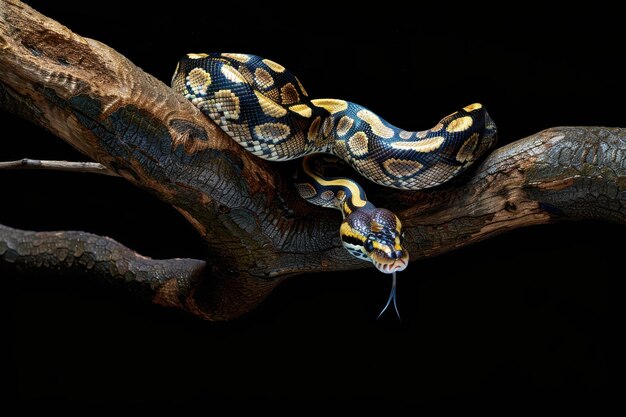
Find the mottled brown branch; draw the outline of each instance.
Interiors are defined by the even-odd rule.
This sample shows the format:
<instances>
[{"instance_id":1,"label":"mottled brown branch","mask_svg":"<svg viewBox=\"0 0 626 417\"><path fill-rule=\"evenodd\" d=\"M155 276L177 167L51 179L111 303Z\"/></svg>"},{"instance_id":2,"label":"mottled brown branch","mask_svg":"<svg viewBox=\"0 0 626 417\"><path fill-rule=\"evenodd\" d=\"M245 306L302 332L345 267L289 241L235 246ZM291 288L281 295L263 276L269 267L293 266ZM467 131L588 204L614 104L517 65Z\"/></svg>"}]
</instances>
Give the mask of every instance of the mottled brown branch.
<instances>
[{"instance_id":1,"label":"mottled brown branch","mask_svg":"<svg viewBox=\"0 0 626 417\"><path fill-rule=\"evenodd\" d=\"M3 270L15 269L28 275L40 273L49 274L71 275L102 280L159 305L181 309L207 320L224 320L233 318L250 310L265 298L280 281L260 280L247 274L231 270L228 274L217 273L215 269L202 260L180 258L157 260L140 255L110 238L79 231L34 232L11 228L0 224L0 275Z\"/></svg>"},{"instance_id":2,"label":"mottled brown branch","mask_svg":"<svg viewBox=\"0 0 626 417\"><path fill-rule=\"evenodd\" d=\"M370 266L350 256L342 247L338 237L339 213L310 206L298 197L287 178L282 177L275 166L248 154L181 96L107 46L75 34L16 0L0 0L0 106L37 124L65 140L88 157L177 208L192 223L207 242L210 273L198 281L190 292L181 290L182 307L207 319L227 319L243 314L263 299L283 279L303 272L345 270ZM392 208L404 222L412 260L440 254L521 226L541 224L561 220L598 219L626 224L626 129L595 127L564 127L548 129L497 150L472 172L438 189L418 192L401 192L373 187L368 191L377 205ZM7 240L0 230L0 245Z\"/></svg>"},{"instance_id":3,"label":"mottled brown branch","mask_svg":"<svg viewBox=\"0 0 626 417\"><path fill-rule=\"evenodd\" d=\"M178 259L156 260L142 256L109 238L78 231L44 232L34 232L15 229L0 225L0 267L12 266L20 271L30 273L54 273L83 275L98 278L126 288L131 292L149 300L153 300L165 305L184 307L185 299L184 295L189 294L199 281L205 268L205 261L190 259Z\"/></svg>"},{"instance_id":4,"label":"mottled brown branch","mask_svg":"<svg viewBox=\"0 0 626 417\"><path fill-rule=\"evenodd\" d=\"M38 160L26 158L22 159L13 161L0 162L0 170L19 169L39 169L63 171L86 173L92 173L113 176L120 176L101 164L92 162L53 161L51 160Z\"/></svg>"}]
</instances>

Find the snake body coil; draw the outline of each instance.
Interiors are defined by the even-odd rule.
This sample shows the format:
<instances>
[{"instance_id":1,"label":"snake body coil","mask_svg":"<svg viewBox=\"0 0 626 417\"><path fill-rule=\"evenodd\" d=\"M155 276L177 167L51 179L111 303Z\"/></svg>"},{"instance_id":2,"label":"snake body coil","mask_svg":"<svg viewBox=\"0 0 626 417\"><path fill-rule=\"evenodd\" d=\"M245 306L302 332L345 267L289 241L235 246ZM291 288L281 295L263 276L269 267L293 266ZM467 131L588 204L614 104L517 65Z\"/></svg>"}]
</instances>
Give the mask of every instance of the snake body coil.
<instances>
[{"instance_id":1,"label":"snake body coil","mask_svg":"<svg viewBox=\"0 0 626 417\"><path fill-rule=\"evenodd\" d=\"M436 186L447 181L465 169L496 142L496 128L482 104L475 103L445 117L431 129L413 132L396 128L369 110L357 104L337 99L311 99L298 79L281 65L267 59L245 54L214 53L210 54L189 54L179 62L172 80L172 87L186 97L244 148L253 154L272 161L288 160L318 153L332 154L346 161L358 172L370 180L385 186L413 190ZM306 157L304 167L306 180L297 182L298 191L302 197L315 204L340 209L345 217L339 231L344 245L354 256L372 261L380 271L389 273L404 269L408 262L408 254L402 246L401 221L388 210L375 208L366 198L362 188L352 179L323 177Z\"/></svg>"}]
</instances>

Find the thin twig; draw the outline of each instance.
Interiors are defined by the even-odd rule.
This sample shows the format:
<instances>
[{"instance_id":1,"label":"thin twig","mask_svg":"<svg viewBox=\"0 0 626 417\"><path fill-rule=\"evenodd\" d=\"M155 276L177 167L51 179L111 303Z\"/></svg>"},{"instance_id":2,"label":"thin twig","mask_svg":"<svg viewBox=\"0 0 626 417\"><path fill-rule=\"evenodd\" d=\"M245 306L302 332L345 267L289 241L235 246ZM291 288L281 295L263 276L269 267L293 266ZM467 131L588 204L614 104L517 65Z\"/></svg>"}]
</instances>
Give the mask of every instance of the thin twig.
<instances>
[{"instance_id":1,"label":"thin twig","mask_svg":"<svg viewBox=\"0 0 626 417\"><path fill-rule=\"evenodd\" d=\"M75 172L92 173L118 177L119 175L101 164L93 162L79 162L61 161L39 160L24 158L24 159L13 161L0 162L0 170L7 169L44 169Z\"/></svg>"}]
</instances>

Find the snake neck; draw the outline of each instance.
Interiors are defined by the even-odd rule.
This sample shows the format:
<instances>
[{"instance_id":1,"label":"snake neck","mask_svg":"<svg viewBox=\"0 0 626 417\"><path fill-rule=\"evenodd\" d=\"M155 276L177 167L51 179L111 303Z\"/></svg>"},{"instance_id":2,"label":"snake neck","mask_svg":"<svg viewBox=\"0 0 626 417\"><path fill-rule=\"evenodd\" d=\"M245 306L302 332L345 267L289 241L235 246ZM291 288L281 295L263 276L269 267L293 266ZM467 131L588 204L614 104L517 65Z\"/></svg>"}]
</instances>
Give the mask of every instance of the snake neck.
<instances>
[{"instance_id":1,"label":"snake neck","mask_svg":"<svg viewBox=\"0 0 626 417\"><path fill-rule=\"evenodd\" d=\"M331 176L325 175L325 170L328 169L329 163L323 155L305 156L301 169L296 176L296 186L299 194L309 202L316 205L340 210L344 219L357 210L366 210L375 209L374 205L368 201L364 190L357 182L347 177Z\"/></svg>"},{"instance_id":2,"label":"snake neck","mask_svg":"<svg viewBox=\"0 0 626 417\"><path fill-rule=\"evenodd\" d=\"M383 273L391 273L402 270L408 265L409 254L403 246L402 224L399 218L389 210L382 208L378 208L368 201L364 191L355 181L344 177L331 177L325 175L325 170L329 165L324 155L305 156L302 167L302 171L296 178L296 185L301 196L312 204L339 209L343 216L339 234L343 245L347 251L357 258L370 261Z\"/></svg>"}]
</instances>

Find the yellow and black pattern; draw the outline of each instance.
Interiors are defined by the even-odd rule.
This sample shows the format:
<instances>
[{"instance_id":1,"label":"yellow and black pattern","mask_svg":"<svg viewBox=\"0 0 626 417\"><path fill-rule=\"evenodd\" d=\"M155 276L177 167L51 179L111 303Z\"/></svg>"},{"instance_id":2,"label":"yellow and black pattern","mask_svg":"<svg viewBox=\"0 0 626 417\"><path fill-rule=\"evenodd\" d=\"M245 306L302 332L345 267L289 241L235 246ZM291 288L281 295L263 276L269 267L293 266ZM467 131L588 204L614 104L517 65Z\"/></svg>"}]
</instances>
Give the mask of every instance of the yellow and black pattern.
<instances>
[{"instance_id":1,"label":"yellow and black pattern","mask_svg":"<svg viewBox=\"0 0 626 417\"><path fill-rule=\"evenodd\" d=\"M306 156L303 161L302 171L301 175L296 176L296 186L300 195L312 204L339 209L343 215L343 221L340 227L340 236L344 247L354 256L360 259L371 261L379 270L385 273L391 273L405 269L409 260L409 254L403 247L402 243L403 239L402 224L395 214L388 210L376 207L368 201L365 192L357 182L351 179L343 177L332 177L322 174L329 163L325 161L323 156Z\"/></svg>"},{"instance_id":2,"label":"yellow and black pattern","mask_svg":"<svg viewBox=\"0 0 626 417\"><path fill-rule=\"evenodd\" d=\"M273 161L288 160L313 154L326 153L340 157L366 178L384 186L414 190L432 187L444 183L464 170L496 142L496 128L482 104L474 103L445 117L431 129L413 132L397 128L363 106L343 100L333 99L311 99L297 77L280 64L254 55L227 53L207 54L189 54L179 62L172 80L172 87L187 98L216 123L230 136L252 154ZM335 207L343 211L344 221L356 211L365 213L371 208L360 186L348 178L326 179L304 165L309 179L298 184L300 194L314 204ZM396 238L401 240L400 222L394 214L392 219L385 213L385 224L367 221L369 229L391 228L396 230L383 239L381 232L362 231L350 237L352 244L359 240L362 247L369 246L368 234L376 237L374 244L385 239L384 252L393 259L404 258L403 251L396 248ZM342 239L349 226L342 226ZM371 260L371 251L365 251Z\"/></svg>"},{"instance_id":3,"label":"yellow and black pattern","mask_svg":"<svg viewBox=\"0 0 626 417\"><path fill-rule=\"evenodd\" d=\"M253 55L221 53L207 54L190 54L180 62L172 81L173 88L186 96L248 151L267 160L288 160L315 153L331 153L345 160L362 175L378 184L401 189L422 189L442 184L465 169L496 142L496 128L484 107L477 103L469 105L445 117L431 129L413 132L396 128L371 111L357 104L337 99L311 99L298 79L280 64Z\"/></svg>"}]
</instances>

